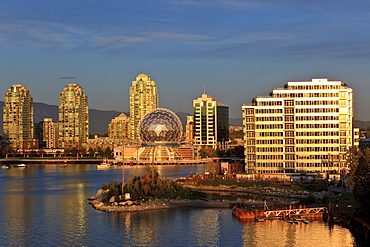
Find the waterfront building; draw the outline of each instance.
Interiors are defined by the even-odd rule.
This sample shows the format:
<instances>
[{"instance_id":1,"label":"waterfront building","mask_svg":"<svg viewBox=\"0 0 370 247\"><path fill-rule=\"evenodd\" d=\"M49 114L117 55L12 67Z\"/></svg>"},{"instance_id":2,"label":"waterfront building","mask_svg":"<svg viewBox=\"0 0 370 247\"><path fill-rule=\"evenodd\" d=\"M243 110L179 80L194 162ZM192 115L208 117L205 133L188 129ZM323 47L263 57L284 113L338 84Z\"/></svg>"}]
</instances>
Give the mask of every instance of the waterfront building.
<instances>
[{"instance_id":1,"label":"waterfront building","mask_svg":"<svg viewBox=\"0 0 370 247\"><path fill-rule=\"evenodd\" d=\"M130 88L130 135L132 139L138 139L138 127L142 119L145 115L158 107L158 99L156 82L151 80L150 76L143 74L141 74L136 77L136 81L132 81L132 85Z\"/></svg>"},{"instance_id":2,"label":"waterfront building","mask_svg":"<svg viewBox=\"0 0 370 247\"><path fill-rule=\"evenodd\" d=\"M183 136L182 125L181 121L175 113L167 109L161 108L157 108L144 116L139 126L139 136L140 138L138 142L132 141L128 141L119 146L114 149L114 154L117 161L120 162L124 161L126 162L133 161L142 163L173 164L187 162L191 163L194 159L193 146L185 145L180 143Z\"/></svg>"},{"instance_id":3,"label":"waterfront building","mask_svg":"<svg viewBox=\"0 0 370 247\"><path fill-rule=\"evenodd\" d=\"M52 118L44 118L44 121L42 122L43 134L43 142L45 143L45 147L49 149L54 149L58 147L58 141L59 129L59 125L57 122L53 122L52 119Z\"/></svg>"},{"instance_id":4,"label":"waterfront building","mask_svg":"<svg viewBox=\"0 0 370 247\"><path fill-rule=\"evenodd\" d=\"M252 100L252 105L242 105L246 170L250 172L265 173L321 172L333 171L337 172L346 168L345 154L350 146L354 145L356 136L354 136L353 120L353 90L341 81L330 81L325 78L308 81L297 81L289 82L282 88L274 89L268 97L258 97Z\"/></svg>"},{"instance_id":5,"label":"waterfront building","mask_svg":"<svg viewBox=\"0 0 370 247\"><path fill-rule=\"evenodd\" d=\"M65 88L60 94L59 116L59 133L58 146L61 148L66 148L70 149L74 147L78 149L82 149L82 144L87 142L88 137L89 133L89 121L88 110L87 97L84 93L83 88L79 85L74 83L72 84L68 84Z\"/></svg>"},{"instance_id":6,"label":"waterfront building","mask_svg":"<svg viewBox=\"0 0 370 247\"><path fill-rule=\"evenodd\" d=\"M114 148L120 145L122 145L123 141L122 139L112 139L108 137L102 137L94 136L94 138L92 139L88 139L86 145L86 150L88 153L91 149L95 151L97 155L98 154L105 153L108 147L113 153Z\"/></svg>"},{"instance_id":7,"label":"waterfront building","mask_svg":"<svg viewBox=\"0 0 370 247\"><path fill-rule=\"evenodd\" d=\"M185 141L188 143L193 144L194 140L194 116L186 116L186 126L185 137Z\"/></svg>"},{"instance_id":8,"label":"waterfront building","mask_svg":"<svg viewBox=\"0 0 370 247\"><path fill-rule=\"evenodd\" d=\"M228 105L223 104L217 101L209 95L204 93L201 97L193 100L193 112L194 134L194 141L198 148L203 149L214 149L218 147L222 149L225 144L229 138L229 109Z\"/></svg>"},{"instance_id":9,"label":"waterfront building","mask_svg":"<svg viewBox=\"0 0 370 247\"><path fill-rule=\"evenodd\" d=\"M127 139L131 136L129 136L130 124L130 118L128 117L123 113L121 113L121 114L110 121L108 128L108 134L110 139L120 139L122 140Z\"/></svg>"},{"instance_id":10,"label":"waterfront building","mask_svg":"<svg viewBox=\"0 0 370 247\"><path fill-rule=\"evenodd\" d=\"M3 128L4 138L9 144L12 149L19 150L29 149L37 143L34 139L34 115L33 98L31 97L30 90L23 85L13 85L8 90L5 95L4 99L3 114Z\"/></svg>"}]
</instances>

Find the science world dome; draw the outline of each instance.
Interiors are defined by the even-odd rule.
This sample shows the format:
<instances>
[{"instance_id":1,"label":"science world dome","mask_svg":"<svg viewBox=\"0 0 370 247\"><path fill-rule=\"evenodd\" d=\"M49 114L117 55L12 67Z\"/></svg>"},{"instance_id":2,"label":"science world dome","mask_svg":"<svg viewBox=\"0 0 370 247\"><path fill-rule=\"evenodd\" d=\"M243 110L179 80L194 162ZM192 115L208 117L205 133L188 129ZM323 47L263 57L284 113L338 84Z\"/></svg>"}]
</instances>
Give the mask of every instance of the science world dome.
<instances>
[{"instance_id":1,"label":"science world dome","mask_svg":"<svg viewBox=\"0 0 370 247\"><path fill-rule=\"evenodd\" d=\"M147 143L179 143L181 139L182 135L182 124L180 120L176 114L169 110L164 108L157 108L144 116L140 123L139 128L139 135L142 142Z\"/></svg>"}]
</instances>

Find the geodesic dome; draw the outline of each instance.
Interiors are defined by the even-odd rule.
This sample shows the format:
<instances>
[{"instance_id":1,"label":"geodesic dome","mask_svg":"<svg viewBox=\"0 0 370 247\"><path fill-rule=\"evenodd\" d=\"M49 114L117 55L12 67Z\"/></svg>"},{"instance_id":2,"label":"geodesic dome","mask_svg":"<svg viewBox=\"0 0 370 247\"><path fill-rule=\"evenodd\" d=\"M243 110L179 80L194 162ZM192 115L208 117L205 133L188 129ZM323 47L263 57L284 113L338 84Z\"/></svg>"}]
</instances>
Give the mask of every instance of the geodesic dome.
<instances>
[{"instance_id":1,"label":"geodesic dome","mask_svg":"<svg viewBox=\"0 0 370 247\"><path fill-rule=\"evenodd\" d=\"M177 143L181 140L182 134L182 124L180 120L176 114L171 111L167 109L161 108L157 108L144 116L140 123L139 128L139 135L141 140L145 143L154 143L158 142L165 143Z\"/></svg>"}]
</instances>

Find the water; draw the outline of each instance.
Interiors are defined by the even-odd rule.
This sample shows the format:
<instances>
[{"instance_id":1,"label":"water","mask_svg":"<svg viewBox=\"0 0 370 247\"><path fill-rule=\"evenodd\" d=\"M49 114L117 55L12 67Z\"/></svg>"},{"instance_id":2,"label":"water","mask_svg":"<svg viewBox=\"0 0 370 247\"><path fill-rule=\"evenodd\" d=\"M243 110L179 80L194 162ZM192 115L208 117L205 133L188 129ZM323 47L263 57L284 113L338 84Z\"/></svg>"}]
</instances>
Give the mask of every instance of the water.
<instances>
[{"instance_id":1,"label":"water","mask_svg":"<svg viewBox=\"0 0 370 247\"><path fill-rule=\"evenodd\" d=\"M354 239L348 230L338 226L330 227L321 221L312 221L307 225L303 224L293 225L280 220L255 223L254 220L246 222L240 222L232 216L230 209L192 209L186 208L124 213L108 213L96 211L88 203L87 198L95 194L103 183L108 183L113 180L121 181L122 175L122 169L96 170L95 165L70 165L63 167L56 165L29 165L25 168L0 169L0 246L180 246L354 246ZM180 177L204 171L204 166L159 166L158 170L161 176L171 178ZM145 174L145 167L132 167L126 166L124 172L125 180L136 174Z\"/></svg>"}]
</instances>

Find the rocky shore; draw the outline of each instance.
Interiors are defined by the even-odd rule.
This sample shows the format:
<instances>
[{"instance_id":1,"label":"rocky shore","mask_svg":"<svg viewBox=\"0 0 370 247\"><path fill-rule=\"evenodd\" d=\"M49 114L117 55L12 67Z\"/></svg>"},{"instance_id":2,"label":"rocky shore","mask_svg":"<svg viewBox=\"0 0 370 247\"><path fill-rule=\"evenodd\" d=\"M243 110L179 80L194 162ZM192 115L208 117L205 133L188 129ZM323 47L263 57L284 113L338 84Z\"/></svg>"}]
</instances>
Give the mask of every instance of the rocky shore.
<instances>
[{"instance_id":1,"label":"rocky shore","mask_svg":"<svg viewBox=\"0 0 370 247\"><path fill-rule=\"evenodd\" d=\"M170 199L160 199L145 201L139 203L131 200L124 200L120 197L118 199L114 197L108 198L108 190L104 190L100 189L97 194L89 198L91 206L99 211L110 212L131 212L149 210L163 209L185 207L199 207L226 208L231 208L232 202L223 201L207 200ZM193 190L213 192L225 192L250 193L258 195L278 197L293 199L307 198L311 194L317 199L322 200L323 197L330 198L335 197L333 193L327 191L323 192L317 192L311 193L306 191L298 190L280 189L272 187L262 188L251 188L232 186L226 186L222 185L218 186L192 186L184 185L184 186Z\"/></svg>"},{"instance_id":2,"label":"rocky shore","mask_svg":"<svg viewBox=\"0 0 370 247\"><path fill-rule=\"evenodd\" d=\"M199 207L210 208L230 208L231 204L230 202L222 201L200 200L176 199L160 199L144 201L139 203L129 200L124 200L120 202L116 202L114 197L110 198L109 199L108 203L102 202L107 200L108 190L99 190L96 195L89 198L91 204L93 208L100 211L109 212L134 212L141 211L173 208L186 207L194 207L201 208Z\"/></svg>"}]
</instances>

